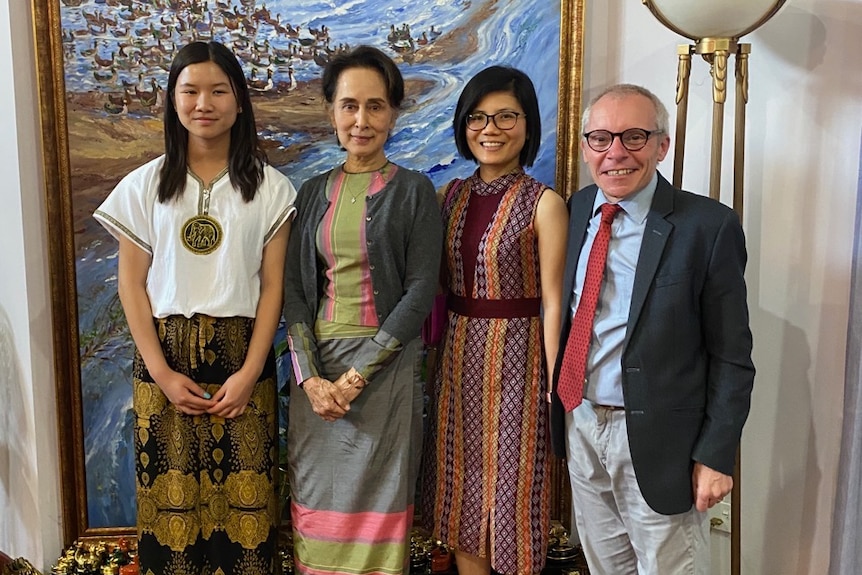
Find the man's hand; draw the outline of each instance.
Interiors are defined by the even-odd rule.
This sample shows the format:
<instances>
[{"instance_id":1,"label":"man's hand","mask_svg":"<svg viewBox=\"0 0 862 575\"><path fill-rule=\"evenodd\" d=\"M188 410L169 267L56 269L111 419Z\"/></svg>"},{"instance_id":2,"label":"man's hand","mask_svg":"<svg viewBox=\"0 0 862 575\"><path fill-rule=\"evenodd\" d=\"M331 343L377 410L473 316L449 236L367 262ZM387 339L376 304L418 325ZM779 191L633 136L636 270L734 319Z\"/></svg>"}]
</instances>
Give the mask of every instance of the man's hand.
<instances>
[{"instance_id":1,"label":"man's hand","mask_svg":"<svg viewBox=\"0 0 862 575\"><path fill-rule=\"evenodd\" d=\"M335 385L329 380L319 377L310 377L304 381L302 387L306 394L312 406L313 411L326 421L332 422L344 416L350 408L349 402L339 387Z\"/></svg>"},{"instance_id":2,"label":"man's hand","mask_svg":"<svg viewBox=\"0 0 862 575\"><path fill-rule=\"evenodd\" d=\"M733 480L731 476L721 473L706 466L699 462L695 462L692 478L693 491L696 509L701 512L705 512L723 499L731 490L733 486Z\"/></svg>"},{"instance_id":3,"label":"man's hand","mask_svg":"<svg viewBox=\"0 0 862 575\"><path fill-rule=\"evenodd\" d=\"M215 402L203 388L186 376L173 370L169 370L158 378L156 382L169 401L181 412L188 415L202 415L215 406Z\"/></svg>"}]
</instances>

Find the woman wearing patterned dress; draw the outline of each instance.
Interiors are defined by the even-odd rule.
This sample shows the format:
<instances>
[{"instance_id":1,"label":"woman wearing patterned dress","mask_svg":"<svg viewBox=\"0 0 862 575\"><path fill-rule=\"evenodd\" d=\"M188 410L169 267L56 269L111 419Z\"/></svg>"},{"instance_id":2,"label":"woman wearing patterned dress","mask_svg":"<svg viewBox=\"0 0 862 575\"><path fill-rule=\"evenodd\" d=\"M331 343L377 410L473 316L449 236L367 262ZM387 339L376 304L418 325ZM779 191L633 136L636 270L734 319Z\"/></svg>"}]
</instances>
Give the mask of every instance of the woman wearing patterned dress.
<instances>
[{"instance_id":1,"label":"woman wearing patterned dress","mask_svg":"<svg viewBox=\"0 0 862 575\"><path fill-rule=\"evenodd\" d=\"M221 44L196 42L179 50L170 69L164 121L166 154L129 173L93 215L119 240L118 291L136 349L133 367L138 545L141 575L235 574L270 575L275 569L277 503L275 485L276 394L273 338L280 317L285 253L296 192L285 176L267 164L258 144L254 116L244 75L234 55Z\"/></svg>"},{"instance_id":2,"label":"woman wearing patterned dress","mask_svg":"<svg viewBox=\"0 0 862 575\"><path fill-rule=\"evenodd\" d=\"M391 163L383 151L404 95L404 82L393 60L373 47L362 46L331 58L323 73L323 92L332 126L347 158L344 163L305 182L299 191L297 217L288 247L287 269L295 272L285 278L285 317L296 385L290 386L288 460L296 571L318 575L330 573L399 574L409 566L409 532L413 522L415 487L421 455L423 400L421 326L431 307L436 290L443 231L433 186L426 176Z\"/></svg>"},{"instance_id":3,"label":"woman wearing patterned dress","mask_svg":"<svg viewBox=\"0 0 862 575\"><path fill-rule=\"evenodd\" d=\"M455 549L459 575L488 574L491 569L504 574L538 574L544 565L549 527L549 449L547 423L550 369L556 356L568 214L562 197L525 173L522 167L532 165L538 151L541 129L537 98L531 80L521 71L496 65L480 72L463 88L453 122L458 153L479 165L467 180L455 180L443 188L445 286L447 290L448 323L432 393L431 430L426 441L423 483L423 512L434 535Z\"/></svg>"}]
</instances>

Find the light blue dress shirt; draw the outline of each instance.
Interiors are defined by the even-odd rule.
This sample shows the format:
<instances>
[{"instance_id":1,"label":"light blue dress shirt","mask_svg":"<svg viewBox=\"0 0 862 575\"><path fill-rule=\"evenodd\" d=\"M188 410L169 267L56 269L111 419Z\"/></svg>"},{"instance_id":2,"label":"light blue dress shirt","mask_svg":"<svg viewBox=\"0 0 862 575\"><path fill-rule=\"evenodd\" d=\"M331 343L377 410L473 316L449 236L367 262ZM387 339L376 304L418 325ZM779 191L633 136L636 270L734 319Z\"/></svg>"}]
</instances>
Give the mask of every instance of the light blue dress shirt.
<instances>
[{"instance_id":1,"label":"light blue dress shirt","mask_svg":"<svg viewBox=\"0 0 862 575\"><path fill-rule=\"evenodd\" d=\"M629 314L634 280L647 217L657 185L658 177L656 173L644 188L618 203L623 211L618 214L612 223L604 280L600 291L594 323L593 337L587 360L584 397L597 404L613 406L624 406L621 375L622 371L621 361ZM600 206L608 201L600 188L596 196L585 240L578 260L571 311L573 315L579 303L585 277L590 251L601 221Z\"/></svg>"}]
</instances>

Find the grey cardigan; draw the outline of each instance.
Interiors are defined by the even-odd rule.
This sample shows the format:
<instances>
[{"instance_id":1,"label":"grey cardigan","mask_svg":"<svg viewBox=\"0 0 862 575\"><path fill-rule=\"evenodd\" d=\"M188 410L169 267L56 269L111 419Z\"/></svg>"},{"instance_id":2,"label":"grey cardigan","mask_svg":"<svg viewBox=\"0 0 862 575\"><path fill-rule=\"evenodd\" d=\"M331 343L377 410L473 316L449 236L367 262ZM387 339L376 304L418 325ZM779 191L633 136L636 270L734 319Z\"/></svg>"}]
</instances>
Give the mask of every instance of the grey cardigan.
<instances>
[{"instance_id":1,"label":"grey cardigan","mask_svg":"<svg viewBox=\"0 0 862 575\"><path fill-rule=\"evenodd\" d=\"M433 185L428 178L420 173L396 166L396 172L383 190L366 198L366 239L374 301L380 327L376 335L364 344L354 367L370 382L375 374L392 360L405 343L419 336L422 324L430 311L437 288L443 238L442 221ZM310 179L301 186L296 203L297 215L292 225L286 259L284 290L284 313L296 384L322 373L313 330L323 289L323 266L317 255L316 238L319 225L330 203L326 196L329 180L340 167Z\"/></svg>"}]
</instances>

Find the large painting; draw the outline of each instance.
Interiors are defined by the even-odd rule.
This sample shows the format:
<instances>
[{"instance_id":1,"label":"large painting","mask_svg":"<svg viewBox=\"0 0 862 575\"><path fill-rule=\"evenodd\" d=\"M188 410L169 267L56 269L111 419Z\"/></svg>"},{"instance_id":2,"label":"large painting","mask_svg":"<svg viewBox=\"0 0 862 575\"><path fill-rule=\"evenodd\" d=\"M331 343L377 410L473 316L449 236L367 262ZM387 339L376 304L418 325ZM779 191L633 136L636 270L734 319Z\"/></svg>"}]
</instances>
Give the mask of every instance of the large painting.
<instances>
[{"instance_id":1,"label":"large painting","mask_svg":"<svg viewBox=\"0 0 862 575\"><path fill-rule=\"evenodd\" d=\"M577 182L577 119L580 107L581 24L583 0L32 0L36 30L49 219L54 315L66 540L130 532L135 522L134 464L130 380L132 347L117 295L116 276L117 243L92 219L92 212L125 173L162 153L161 121L169 66L176 49L193 40L217 40L232 48L243 64L253 96L258 128L270 161L299 186L306 178L339 164L343 158L325 114L318 78L330 55L365 43L388 52L398 63L407 83L407 99L386 151L392 161L427 174L438 187L454 177L466 177L476 167L457 156L450 122L459 92L469 78L487 65L502 63L526 70L536 84L542 112L543 142L532 175L566 195Z\"/></svg>"}]
</instances>

